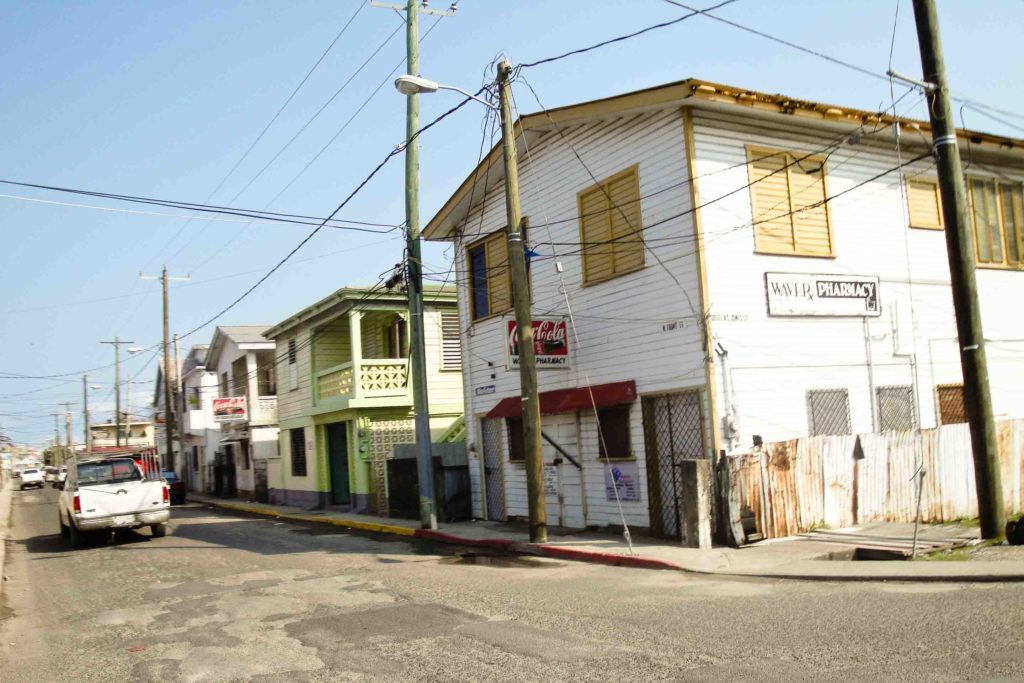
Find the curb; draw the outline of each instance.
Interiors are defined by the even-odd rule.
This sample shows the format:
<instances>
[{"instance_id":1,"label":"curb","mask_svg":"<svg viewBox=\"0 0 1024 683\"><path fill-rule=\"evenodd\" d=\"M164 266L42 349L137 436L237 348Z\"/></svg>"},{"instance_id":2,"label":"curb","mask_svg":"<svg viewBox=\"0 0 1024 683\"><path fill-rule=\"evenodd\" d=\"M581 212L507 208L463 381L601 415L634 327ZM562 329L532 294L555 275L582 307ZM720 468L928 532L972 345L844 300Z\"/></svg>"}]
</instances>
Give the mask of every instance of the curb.
<instances>
[{"instance_id":1,"label":"curb","mask_svg":"<svg viewBox=\"0 0 1024 683\"><path fill-rule=\"evenodd\" d=\"M567 548L559 546L515 541L510 539L483 539L463 537L437 530L419 529L387 524L278 512L244 504L207 500L195 501L221 508L280 519L328 524L355 530L419 538L441 543L590 563L630 568L679 571L698 575L735 578L831 582L968 583L1024 583L1024 572L1016 574L920 575L812 574L804 573L751 573L694 569L670 561L636 555L630 556Z\"/></svg>"},{"instance_id":2,"label":"curb","mask_svg":"<svg viewBox=\"0 0 1024 683\"><path fill-rule=\"evenodd\" d=\"M357 530L405 536L414 536L416 530L400 526L354 520L347 520L309 515L276 512L262 508L241 504L204 500L200 502L220 508L277 518L298 521L324 523Z\"/></svg>"},{"instance_id":3,"label":"curb","mask_svg":"<svg viewBox=\"0 0 1024 683\"><path fill-rule=\"evenodd\" d=\"M6 555L6 543L10 536L10 524L11 512L13 501L12 490L6 480L0 483L0 597L2 597L4 589L4 575Z\"/></svg>"}]
</instances>

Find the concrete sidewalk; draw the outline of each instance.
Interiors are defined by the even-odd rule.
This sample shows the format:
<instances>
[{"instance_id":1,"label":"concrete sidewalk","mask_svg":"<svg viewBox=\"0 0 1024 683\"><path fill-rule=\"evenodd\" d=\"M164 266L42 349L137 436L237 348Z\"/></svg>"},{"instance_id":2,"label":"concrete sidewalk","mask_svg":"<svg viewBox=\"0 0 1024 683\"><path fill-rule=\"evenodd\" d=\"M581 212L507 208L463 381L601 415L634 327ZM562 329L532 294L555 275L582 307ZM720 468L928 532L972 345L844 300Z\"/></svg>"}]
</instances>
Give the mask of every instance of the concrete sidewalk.
<instances>
[{"instance_id":1,"label":"concrete sidewalk","mask_svg":"<svg viewBox=\"0 0 1024 683\"><path fill-rule=\"evenodd\" d=\"M311 511L293 507L221 499L189 493L189 500L229 510L298 521L324 523L356 530L419 538L470 547L627 567L675 570L709 575L831 581L972 582L1024 582L1024 561L1004 560L982 562L962 561L926 562L829 560L830 556L849 554L852 546L800 538L779 539L741 548L690 549L648 538L633 539L633 553L622 537L594 532L561 532L552 529L547 544L530 544L527 531L512 524L478 521L443 524L438 531L420 529L418 521L349 514L332 511Z\"/></svg>"}]
</instances>

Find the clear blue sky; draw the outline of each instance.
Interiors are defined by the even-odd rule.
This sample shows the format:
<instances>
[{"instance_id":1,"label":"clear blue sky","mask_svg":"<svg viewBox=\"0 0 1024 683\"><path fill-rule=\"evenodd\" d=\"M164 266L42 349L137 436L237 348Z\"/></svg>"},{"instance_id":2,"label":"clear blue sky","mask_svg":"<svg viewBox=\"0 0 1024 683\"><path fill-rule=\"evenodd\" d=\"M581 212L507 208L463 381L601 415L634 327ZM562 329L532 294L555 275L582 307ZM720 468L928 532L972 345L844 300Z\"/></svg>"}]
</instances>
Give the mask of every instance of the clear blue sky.
<instances>
[{"instance_id":1,"label":"clear blue sky","mask_svg":"<svg viewBox=\"0 0 1024 683\"><path fill-rule=\"evenodd\" d=\"M4 74L0 126L5 136L0 178L202 203L231 169L363 0L267 2L104 2L5 3L0 10L0 59ZM110 212L0 197L0 372L39 375L75 372L112 363L112 348L97 342L117 335L149 347L161 338L159 284L137 279L140 269L154 275L165 261L172 274L191 273L192 280L172 289L172 330L184 332L201 323L232 301L308 232L303 226L257 225ZM692 76L754 89L866 109L879 109L889 100L888 84L707 19L698 17L636 39L527 71L545 106L563 105ZM423 45L421 72L426 77L476 90L494 56L503 50L514 63L529 62L678 16L684 11L659 0L461 0L456 17L442 20ZM236 195L400 24L393 11L366 6L259 144L211 201L260 210L292 180L404 57L404 33L399 31L292 145L236 200ZM951 88L957 93L1013 112L1024 112L1024 65L1019 56L1024 6L1019 0L939 1ZM399 237L330 230L317 236L251 297L217 321L224 324L275 323L345 284L371 284L403 256ZM887 69L897 0L741 0L717 12L723 16L883 74ZM404 135L404 100L387 84L324 153L270 208L320 216L330 212ZM477 158L483 109L472 104L422 138L422 216L425 223L470 169ZM57 401L75 400L75 434L80 436L81 378L62 381L0 379L0 428L19 442L43 443L51 436ZM399 156L340 215L359 220L398 224L403 218L403 163ZM921 74L910 0L900 0L893 65L902 74ZM180 212L0 185L0 194L162 213ZM91 373L93 407L101 420L111 416L113 373L109 368ZM452 93L421 98L424 123L459 101ZM1019 137L1023 132L966 110L966 126ZM152 381L156 369L148 352L125 363L125 372ZM443 270L449 259L438 245L427 245L424 260ZM153 383L134 387L136 412L150 399ZM208 326L182 344L207 343L213 331ZM538 107L523 90L516 98L526 112ZM435 22L423 16L423 32Z\"/></svg>"}]
</instances>

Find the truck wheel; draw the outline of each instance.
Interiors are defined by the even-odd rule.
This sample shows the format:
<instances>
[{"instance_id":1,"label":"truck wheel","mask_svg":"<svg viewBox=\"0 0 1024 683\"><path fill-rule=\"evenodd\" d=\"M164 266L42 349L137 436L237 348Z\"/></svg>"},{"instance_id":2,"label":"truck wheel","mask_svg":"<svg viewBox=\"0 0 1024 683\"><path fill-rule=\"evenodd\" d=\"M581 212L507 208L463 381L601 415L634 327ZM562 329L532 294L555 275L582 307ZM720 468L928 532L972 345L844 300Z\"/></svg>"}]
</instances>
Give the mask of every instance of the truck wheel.
<instances>
[{"instance_id":1,"label":"truck wheel","mask_svg":"<svg viewBox=\"0 0 1024 683\"><path fill-rule=\"evenodd\" d=\"M152 538L162 538L166 536L167 528L166 524L161 523L159 524L154 524L150 526Z\"/></svg>"},{"instance_id":2,"label":"truck wheel","mask_svg":"<svg viewBox=\"0 0 1024 683\"><path fill-rule=\"evenodd\" d=\"M80 548L84 545L85 539L84 533L76 528L72 521L68 526L68 539L69 543L72 548Z\"/></svg>"},{"instance_id":3,"label":"truck wheel","mask_svg":"<svg viewBox=\"0 0 1024 683\"><path fill-rule=\"evenodd\" d=\"M58 512L58 517L60 529L60 535L66 538L69 536L69 531L68 527L64 524L63 520Z\"/></svg>"}]
</instances>

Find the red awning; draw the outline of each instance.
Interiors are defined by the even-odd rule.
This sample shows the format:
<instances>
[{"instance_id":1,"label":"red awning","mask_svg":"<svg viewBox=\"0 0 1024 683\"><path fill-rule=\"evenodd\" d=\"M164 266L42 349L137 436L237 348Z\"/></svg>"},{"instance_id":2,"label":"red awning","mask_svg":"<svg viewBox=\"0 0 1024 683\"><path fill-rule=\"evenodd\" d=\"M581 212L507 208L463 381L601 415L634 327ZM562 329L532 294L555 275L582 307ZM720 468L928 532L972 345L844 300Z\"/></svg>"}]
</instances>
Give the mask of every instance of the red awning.
<instances>
[{"instance_id":1,"label":"red awning","mask_svg":"<svg viewBox=\"0 0 1024 683\"><path fill-rule=\"evenodd\" d=\"M581 387L543 392L540 395L541 414L559 414L588 409L614 406L634 401L637 397L635 381L629 380L585 387ZM504 418L521 416L521 396L516 396L502 399L487 414L487 418Z\"/></svg>"}]
</instances>

